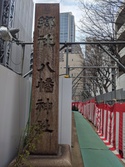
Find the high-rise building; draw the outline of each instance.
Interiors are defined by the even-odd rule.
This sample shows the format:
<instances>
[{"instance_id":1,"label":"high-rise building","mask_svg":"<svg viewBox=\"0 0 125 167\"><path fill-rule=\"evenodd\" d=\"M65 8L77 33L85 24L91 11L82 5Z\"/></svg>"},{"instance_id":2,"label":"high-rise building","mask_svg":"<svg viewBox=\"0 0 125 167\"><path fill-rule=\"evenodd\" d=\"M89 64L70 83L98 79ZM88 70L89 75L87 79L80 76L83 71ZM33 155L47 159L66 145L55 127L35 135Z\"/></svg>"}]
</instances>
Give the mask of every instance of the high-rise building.
<instances>
[{"instance_id":1,"label":"high-rise building","mask_svg":"<svg viewBox=\"0 0 125 167\"><path fill-rule=\"evenodd\" d=\"M123 2L123 7L122 5L118 11L117 17L116 18L115 25L116 39L119 41L124 41L125 39L125 4L124 6L125 2ZM116 89L121 89L125 90L125 72L119 65L119 70L118 70L117 74L116 87L117 85ZM125 68L125 45L121 44L120 43L117 47L117 51L119 55L119 60Z\"/></svg>"},{"instance_id":2,"label":"high-rise building","mask_svg":"<svg viewBox=\"0 0 125 167\"><path fill-rule=\"evenodd\" d=\"M28 0L24 1L20 0L16 0L15 3L15 10L14 8L15 15L13 24L14 28L19 28L20 30L18 36L17 36L20 41L27 42L32 42L32 31L33 15L33 11L34 5L33 0ZM30 58L32 51L32 45L26 45L25 43L25 48L20 45L19 46L14 43L13 42L12 49L12 54L9 60L9 64L12 69L17 72L20 72L24 74L28 72L29 71L30 63ZM23 61L23 57L24 55L24 59Z\"/></svg>"},{"instance_id":3,"label":"high-rise building","mask_svg":"<svg viewBox=\"0 0 125 167\"><path fill-rule=\"evenodd\" d=\"M83 62L84 62L82 50L80 46L81 45L72 45L69 50L68 53L68 62L67 61L67 57L66 48L60 51L60 55L59 72L60 77L68 77L72 78L73 82L72 89L72 97L73 101L82 101L82 100L83 84L84 86L82 75L83 77L83 73L81 68L77 68L83 66ZM68 64L68 74L70 75L66 75L66 68L67 62Z\"/></svg>"},{"instance_id":4,"label":"high-rise building","mask_svg":"<svg viewBox=\"0 0 125 167\"><path fill-rule=\"evenodd\" d=\"M11 28L11 27L13 20L13 12L14 4L14 0L1 0L0 3L0 26L5 26L9 28ZM10 46L6 43L2 41L4 40L0 39L0 64L4 64L4 65L6 64L6 60L5 60L7 56L4 55L8 54L8 51L6 50L10 50L8 46Z\"/></svg>"},{"instance_id":5,"label":"high-rise building","mask_svg":"<svg viewBox=\"0 0 125 167\"><path fill-rule=\"evenodd\" d=\"M33 0L19 1L21 0L0 0L0 25L7 27L9 29L15 28L19 29L19 33L17 34L16 34L18 39L23 42L32 42L32 31L33 13L33 9L34 5ZM32 51L32 46L28 45L28 46L25 45L25 49L23 49L24 47L21 45L17 45L16 43L8 41L7 42L0 39L0 64L1 64L9 68L18 73L27 73L25 72L29 71L30 61L30 55ZM21 57L24 56L24 59ZM24 53L22 52L25 51Z\"/></svg>"},{"instance_id":6,"label":"high-rise building","mask_svg":"<svg viewBox=\"0 0 125 167\"><path fill-rule=\"evenodd\" d=\"M75 24L74 17L71 12L66 12L68 13L60 13L60 42L75 42Z\"/></svg>"},{"instance_id":7,"label":"high-rise building","mask_svg":"<svg viewBox=\"0 0 125 167\"><path fill-rule=\"evenodd\" d=\"M2 24L2 16L3 4L3 0L1 0L0 3L0 27Z\"/></svg>"}]
</instances>

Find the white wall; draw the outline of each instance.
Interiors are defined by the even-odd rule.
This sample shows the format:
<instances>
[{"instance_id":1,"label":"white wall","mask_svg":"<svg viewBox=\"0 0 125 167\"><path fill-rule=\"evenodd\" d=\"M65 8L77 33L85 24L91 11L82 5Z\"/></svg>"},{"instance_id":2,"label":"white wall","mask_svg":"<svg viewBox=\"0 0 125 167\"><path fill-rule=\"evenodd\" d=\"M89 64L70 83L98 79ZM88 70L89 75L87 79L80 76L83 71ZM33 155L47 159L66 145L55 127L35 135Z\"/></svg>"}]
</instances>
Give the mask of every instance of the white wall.
<instances>
[{"instance_id":1,"label":"white wall","mask_svg":"<svg viewBox=\"0 0 125 167\"><path fill-rule=\"evenodd\" d=\"M30 90L31 85L29 81L14 73L8 69L0 65L0 167L6 167L7 165L15 156L16 155L20 137L21 133L24 129L25 125L27 121L29 110Z\"/></svg>"},{"instance_id":2,"label":"white wall","mask_svg":"<svg viewBox=\"0 0 125 167\"><path fill-rule=\"evenodd\" d=\"M72 112L71 108L72 96L72 79L70 78L66 78L60 77L59 80L59 144L67 144L71 146L71 141L72 125Z\"/></svg>"},{"instance_id":3,"label":"white wall","mask_svg":"<svg viewBox=\"0 0 125 167\"><path fill-rule=\"evenodd\" d=\"M125 89L125 74L123 74L118 78L117 78L116 82L117 88L116 86L117 91L118 89L122 89L122 87L124 91Z\"/></svg>"},{"instance_id":4,"label":"white wall","mask_svg":"<svg viewBox=\"0 0 125 167\"><path fill-rule=\"evenodd\" d=\"M30 81L25 79L6 68L0 65L0 167L7 167L8 164L13 160L17 153L21 134L24 130L26 125L29 113L30 100L31 90L31 83ZM71 147L71 135L72 115L71 109L72 87L72 79L68 78L60 78L59 87L59 144L69 144Z\"/></svg>"}]
</instances>

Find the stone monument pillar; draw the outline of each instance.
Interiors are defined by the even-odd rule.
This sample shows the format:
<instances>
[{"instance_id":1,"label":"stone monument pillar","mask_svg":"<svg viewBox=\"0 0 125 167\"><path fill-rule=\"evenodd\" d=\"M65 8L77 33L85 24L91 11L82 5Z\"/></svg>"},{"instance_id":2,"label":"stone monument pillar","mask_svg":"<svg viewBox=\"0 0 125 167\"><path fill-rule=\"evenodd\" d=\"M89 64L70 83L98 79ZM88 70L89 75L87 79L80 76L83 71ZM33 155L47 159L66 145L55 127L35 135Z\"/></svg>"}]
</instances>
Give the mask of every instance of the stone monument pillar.
<instances>
[{"instance_id":1,"label":"stone monument pillar","mask_svg":"<svg viewBox=\"0 0 125 167\"><path fill-rule=\"evenodd\" d=\"M45 127L43 131L43 134L40 140L41 141L40 143L36 143L36 149L35 154L46 155L56 155L58 151L58 90L59 80L58 82L59 76L59 5L57 4L36 4L35 22L34 43L34 47L33 68L32 99L32 109L31 122L32 124L37 121L39 123L41 123L45 125Z\"/></svg>"},{"instance_id":2,"label":"stone monument pillar","mask_svg":"<svg viewBox=\"0 0 125 167\"><path fill-rule=\"evenodd\" d=\"M31 121L31 125L36 125L34 124L43 125L43 132L41 138L40 136L39 142L34 143L35 147L35 151L32 151L28 158L26 160L21 167L27 167L27 163L34 167L70 167L72 166L71 162L71 158L70 149L69 145L58 145L58 103L59 71L59 4L36 4L35 24L34 41L34 48L33 67L32 90L32 102ZM15 160L13 160L9 167L13 167Z\"/></svg>"}]
</instances>

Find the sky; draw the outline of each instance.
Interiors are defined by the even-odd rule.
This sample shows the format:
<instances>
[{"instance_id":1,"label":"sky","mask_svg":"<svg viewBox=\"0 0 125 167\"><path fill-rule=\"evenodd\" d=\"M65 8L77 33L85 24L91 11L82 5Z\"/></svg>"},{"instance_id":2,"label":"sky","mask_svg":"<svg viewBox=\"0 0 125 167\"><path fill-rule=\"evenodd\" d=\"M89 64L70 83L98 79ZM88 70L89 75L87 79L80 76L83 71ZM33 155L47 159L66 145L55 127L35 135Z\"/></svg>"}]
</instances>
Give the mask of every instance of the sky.
<instances>
[{"instance_id":1,"label":"sky","mask_svg":"<svg viewBox=\"0 0 125 167\"><path fill-rule=\"evenodd\" d=\"M78 5L79 0L34 0L35 3L60 3L60 12L72 12L72 14L73 14L75 18L76 32L76 42L78 37L79 39L79 31L77 27L81 26L80 25L80 22L79 22L82 16L82 13L79 8ZM88 1L93 2L93 0L87 0L88 3Z\"/></svg>"}]
</instances>

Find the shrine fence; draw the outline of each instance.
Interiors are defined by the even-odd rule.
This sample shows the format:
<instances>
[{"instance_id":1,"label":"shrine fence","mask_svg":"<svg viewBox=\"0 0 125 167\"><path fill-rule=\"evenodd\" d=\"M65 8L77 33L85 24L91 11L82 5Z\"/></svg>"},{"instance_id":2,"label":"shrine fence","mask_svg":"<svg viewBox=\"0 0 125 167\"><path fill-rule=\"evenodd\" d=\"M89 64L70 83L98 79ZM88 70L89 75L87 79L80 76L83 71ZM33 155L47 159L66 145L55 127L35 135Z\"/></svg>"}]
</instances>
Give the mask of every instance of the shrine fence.
<instances>
[{"instance_id":1,"label":"shrine fence","mask_svg":"<svg viewBox=\"0 0 125 167\"><path fill-rule=\"evenodd\" d=\"M112 150L116 150L119 154L121 158L125 158L125 102L115 102L111 105L110 105L107 103L101 102L103 103L97 103L94 98L85 102L73 102L71 106L77 108L80 113L96 127L97 131L98 134L103 141L108 145L110 145L110 149Z\"/></svg>"}]
</instances>

